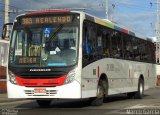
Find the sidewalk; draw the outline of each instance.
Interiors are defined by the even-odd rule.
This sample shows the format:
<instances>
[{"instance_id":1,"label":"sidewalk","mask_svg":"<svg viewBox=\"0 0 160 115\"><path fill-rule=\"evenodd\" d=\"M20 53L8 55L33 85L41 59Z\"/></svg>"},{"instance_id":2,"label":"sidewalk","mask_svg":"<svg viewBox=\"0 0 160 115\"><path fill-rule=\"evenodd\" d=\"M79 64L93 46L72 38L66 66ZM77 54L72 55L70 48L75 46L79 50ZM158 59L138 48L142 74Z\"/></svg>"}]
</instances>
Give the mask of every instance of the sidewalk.
<instances>
[{"instance_id":1,"label":"sidewalk","mask_svg":"<svg viewBox=\"0 0 160 115\"><path fill-rule=\"evenodd\" d=\"M25 99L10 99L8 98L6 93L0 93L0 103L11 102L16 101L20 101Z\"/></svg>"}]
</instances>

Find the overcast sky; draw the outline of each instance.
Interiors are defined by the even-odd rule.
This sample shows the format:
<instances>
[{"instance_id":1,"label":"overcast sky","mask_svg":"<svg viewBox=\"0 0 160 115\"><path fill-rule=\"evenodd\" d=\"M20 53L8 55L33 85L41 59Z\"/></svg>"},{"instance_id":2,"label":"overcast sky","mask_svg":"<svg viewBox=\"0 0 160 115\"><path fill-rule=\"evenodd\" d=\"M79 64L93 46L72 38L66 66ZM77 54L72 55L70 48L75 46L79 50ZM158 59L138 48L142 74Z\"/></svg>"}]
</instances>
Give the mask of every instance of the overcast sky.
<instances>
[{"instance_id":1,"label":"overcast sky","mask_svg":"<svg viewBox=\"0 0 160 115\"><path fill-rule=\"evenodd\" d=\"M146 36L154 36L155 25L156 17L156 0L109 0L109 18L113 21L119 24L131 29L133 31L137 32ZM91 13L91 14L101 18L105 18L105 0L10 0L10 8L13 9L20 9L18 10L31 9L35 10L39 9L58 8L86 8L85 12ZM3 20L4 14L4 0L0 0L0 24L1 28L4 22ZM11 13L10 16L11 17L10 21L13 21L14 17L19 14L17 13Z\"/></svg>"}]
</instances>

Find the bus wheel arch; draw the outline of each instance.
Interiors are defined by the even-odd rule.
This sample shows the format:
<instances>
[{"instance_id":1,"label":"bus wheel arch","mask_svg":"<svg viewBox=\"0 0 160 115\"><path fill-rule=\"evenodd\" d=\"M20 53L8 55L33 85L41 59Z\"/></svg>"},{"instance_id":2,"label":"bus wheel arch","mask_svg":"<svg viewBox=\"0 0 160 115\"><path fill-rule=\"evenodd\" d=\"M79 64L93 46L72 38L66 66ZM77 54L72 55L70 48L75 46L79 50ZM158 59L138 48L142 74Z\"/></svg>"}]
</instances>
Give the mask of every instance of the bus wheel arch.
<instances>
[{"instance_id":1,"label":"bus wheel arch","mask_svg":"<svg viewBox=\"0 0 160 115\"><path fill-rule=\"evenodd\" d=\"M102 80L104 89L105 91L105 98L108 94L108 90L109 86L108 79L107 75L104 73L102 73L99 79L100 80Z\"/></svg>"},{"instance_id":2,"label":"bus wheel arch","mask_svg":"<svg viewBox=\"0 0 160 115\"><path fill-rule=\"evenodd\" d=\"M108 95L108 80L106 75L105 74L101 74L101 77L100 75L97 87L97 94L96 95L98 96L91 98L90 97L91 105L95 106L99 106L103 104L103 102L105 95Z\"/></svg>"},{"instance_id":3,"label":"bus wheel arch","mask_svg":"<svg viewBox=\"0 0 160 115\"><path fill-rule=\"evenodd\" d=\"M144 76L141 74L139 78L139 81L141 78L144 82Z\"/></svg>"}]
</instances>

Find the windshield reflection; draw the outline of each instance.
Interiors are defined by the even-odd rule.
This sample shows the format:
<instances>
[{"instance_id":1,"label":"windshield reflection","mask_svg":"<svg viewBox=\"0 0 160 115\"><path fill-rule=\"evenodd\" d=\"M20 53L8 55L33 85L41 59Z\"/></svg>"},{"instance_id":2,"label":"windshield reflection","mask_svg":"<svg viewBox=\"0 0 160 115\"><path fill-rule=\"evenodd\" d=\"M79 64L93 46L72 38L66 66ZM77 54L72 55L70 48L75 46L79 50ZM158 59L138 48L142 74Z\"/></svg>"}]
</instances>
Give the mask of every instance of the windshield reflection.
<instances>
[{"instance_id":1,"label":"windshield reflection","mask_svg":"<svg viewBox=\"0 0 160 115\"><path fill-rule=\"evenodd\" d=\"M9 63L12 65L16 65L26 67L39 67L58 66L69 66L75 64L77 59L78 39L78 27L76 26L66 26L61 24L61 25L56 26L52 27L47 27L43 28L39 27L34 28L26 27L21 29L17 29L13 31L12 39L10 47L10 50L9 55L10 53Z\"/></svg>"}]
</instances>

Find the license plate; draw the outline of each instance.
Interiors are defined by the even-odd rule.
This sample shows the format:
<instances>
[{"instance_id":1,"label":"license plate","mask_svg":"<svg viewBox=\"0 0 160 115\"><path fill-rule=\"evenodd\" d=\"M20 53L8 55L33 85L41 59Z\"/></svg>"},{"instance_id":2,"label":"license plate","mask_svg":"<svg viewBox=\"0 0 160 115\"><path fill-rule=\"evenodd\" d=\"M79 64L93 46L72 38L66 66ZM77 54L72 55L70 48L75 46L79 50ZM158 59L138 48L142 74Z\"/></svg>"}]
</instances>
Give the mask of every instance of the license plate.
<instances>
[{"instance_id":1,"label":"license plate","mask_svg":"<svg viewBox=\"0 0 160 115\"><path fill-rule=\"evenodd\" d=\"M46 94L47 92L45 88L36 88L35 90L34 88L34 93L37 94Z\"/></svg>"}]
</instances>

